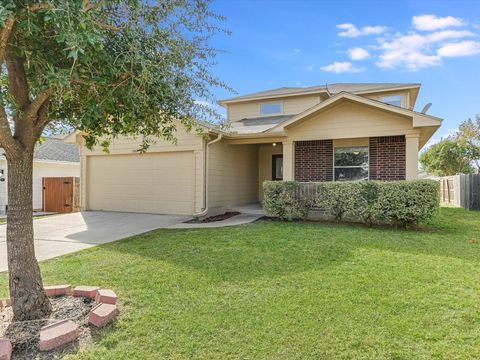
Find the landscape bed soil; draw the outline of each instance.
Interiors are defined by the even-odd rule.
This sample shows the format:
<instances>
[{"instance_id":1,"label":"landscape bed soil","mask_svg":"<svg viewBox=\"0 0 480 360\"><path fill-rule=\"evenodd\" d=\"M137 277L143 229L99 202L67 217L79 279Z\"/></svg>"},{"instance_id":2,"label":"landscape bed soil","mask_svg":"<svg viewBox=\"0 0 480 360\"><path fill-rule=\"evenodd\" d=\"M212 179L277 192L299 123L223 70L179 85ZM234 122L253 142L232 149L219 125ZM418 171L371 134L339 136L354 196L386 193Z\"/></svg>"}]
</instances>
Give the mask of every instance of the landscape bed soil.
<instances>
[{"instance_id":1,"label":"landscape bed soil","mask_svg":"<svg viewBox=\"0 0 480 360\"><path fill-rule=\"evenodd\" d=\"M201 220L199 219L194 219L186 222L189 223L205 223L221 221L226 220L232 217L240 214L240 212L228 212L219 215L211 216Z\"/></svg>"},{"instance_id":2,"label":"landscape bed soil","mask_svg":"<svg viewBox=\"0 0 480 360\"><path fill-rule=\"evenodd\" d=\"M92 333L94 330L88 326L88 314L95 304L95 300L86 298L67 296L50 299L52 306L52 313L48 319L30 321L12 322L13 314L11 305L0 310L0 338L6 338L10 339L13 348L12 359L27 360L37 360L50 359L58 357L62 354L78 350L79 347L83 347L92 342ZM78 340L74 342L53 350L44 352L40 352L38 346L40 329L45 326L65 319L70 319L80 326L81 334Z\"/></svg>"}]
</instances>

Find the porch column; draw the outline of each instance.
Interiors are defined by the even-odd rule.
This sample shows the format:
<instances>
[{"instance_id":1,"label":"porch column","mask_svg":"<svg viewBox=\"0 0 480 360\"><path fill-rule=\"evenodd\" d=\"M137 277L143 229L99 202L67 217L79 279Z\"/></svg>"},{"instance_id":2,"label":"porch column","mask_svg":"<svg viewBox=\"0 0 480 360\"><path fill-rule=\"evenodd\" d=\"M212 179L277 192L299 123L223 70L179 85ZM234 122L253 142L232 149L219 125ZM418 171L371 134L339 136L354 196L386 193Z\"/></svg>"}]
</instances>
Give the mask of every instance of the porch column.
<instances>
[{"instance_id":1,"label":"porch column","mask_svg":"<svg viewBox=\"0 0 480 360\"><path fill-rule=\"evenodd\" d=\"M295 180L295 176L294 155L294 142L290 140L282 142L283 148L283 180L290 181L291 181Z\"/></svg>"},{"instance_id":2,"label":"porch column","mask_svg":"<svg viewBox=\"0 0 480 360\"><path fill-rule=\"evenodd\" d=\"M405 136L406 156L406 180L413 180L418 178L418 162L419 140L419 134L409 134Z\"/></svg>"}]
</instances>

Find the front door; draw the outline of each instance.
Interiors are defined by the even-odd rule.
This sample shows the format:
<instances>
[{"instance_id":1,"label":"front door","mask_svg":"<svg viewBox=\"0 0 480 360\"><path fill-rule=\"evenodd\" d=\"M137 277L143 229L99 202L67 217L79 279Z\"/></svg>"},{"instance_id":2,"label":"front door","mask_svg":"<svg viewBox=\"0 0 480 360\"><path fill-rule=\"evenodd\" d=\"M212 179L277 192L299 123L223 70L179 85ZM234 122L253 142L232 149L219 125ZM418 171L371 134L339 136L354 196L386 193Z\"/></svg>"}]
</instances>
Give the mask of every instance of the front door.
<instances>
[{"instance_id":1,"label":"front door","mask_svg":"<svg viewBox=\"0 0 480 360\"><path fill-rule=\"evenodd\" d=\"M272 155L272 180L283 180L283 155Z\"/></svg>"}]
</instances>

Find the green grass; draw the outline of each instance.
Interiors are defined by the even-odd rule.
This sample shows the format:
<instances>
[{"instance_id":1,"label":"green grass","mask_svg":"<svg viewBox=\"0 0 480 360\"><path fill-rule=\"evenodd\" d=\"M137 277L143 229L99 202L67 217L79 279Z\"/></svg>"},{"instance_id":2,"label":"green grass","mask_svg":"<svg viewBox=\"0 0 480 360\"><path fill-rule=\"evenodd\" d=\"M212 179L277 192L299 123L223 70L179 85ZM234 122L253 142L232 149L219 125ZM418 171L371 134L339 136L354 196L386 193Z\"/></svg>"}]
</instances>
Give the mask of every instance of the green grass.
<instances>
[{"instance_id":1,"label":"green grass","mask_svg":"<svg viewBox=\"0 0 480 360\"><path fill-rule=\"evenodd\" d=\"M0 218L0 225L7 223L6 222L6 218Z\"/></svg>"},{"instance_id":2,"label":"green grass","mask_svg":"<svg viewBox=\"0 0 480 360\"><path fill-rule=\"evenodd\" d=\"M428 359L480 359L480 244L472 240L480 240L480 213L443 207L435 220L421 231L370 228L352 225L271 222L267 221L231 228L191 230L161 230L42 263L45 284L65 283L95 285L114 288L122 302L121 315L118 321L100 332L96 344L76 354L67 355L68 359ZM4 273L0 278L0 293L6 296L7 280Z\"/></svg>"}]
</instances>

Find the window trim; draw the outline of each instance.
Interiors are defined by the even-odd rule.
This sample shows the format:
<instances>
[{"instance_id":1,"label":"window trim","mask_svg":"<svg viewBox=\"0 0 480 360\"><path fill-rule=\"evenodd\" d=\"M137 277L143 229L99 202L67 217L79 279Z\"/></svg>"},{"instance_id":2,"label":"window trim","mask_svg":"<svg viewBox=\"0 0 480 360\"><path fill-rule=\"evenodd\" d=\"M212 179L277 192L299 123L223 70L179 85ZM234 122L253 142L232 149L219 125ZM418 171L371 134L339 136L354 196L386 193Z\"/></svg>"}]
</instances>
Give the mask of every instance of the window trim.
<instances>
[{"instance_id":1,"label":"window trim","mask_svg":"<svg viewBox=\"0 0 480 360\"><path fill-rule=\"evenodd\" d=\"M405 98L404 94L392 94L390 95L384 95L379 97L380 102L381 102L387 105L395 106L403 108L405 108ZM395 97L399 97L400 99L400 105L397 105L386 102L382 99L388 98L392 98Z\"/></svg>"},{"instance_id":2,"label":"window trim","mask_svg":"<svg viewBox=\"0 0 480 360\"><path fill-rule=\"evenodd\" d=\"M336 149L341 148L366 148L367 150L367 155L368 159L367 162L368 166L367 171L367 179L365 180L370 180L370 146L366 145L361 145L357 146L334 146L333 149L333 162L332 160L333 166L333 177L332 182L339 181L335 179L335 169L338 168L360 168L363 166L337 166L335 165L335 161ZM350 181L364 181L362 180L347 180Z\"/></svg>"},{"instance_id":3,"label":"window trim","mask_svg":"<svg viewBox=\"0 0 480 360\"><path fill-rule=\"evenodd\" d=\"M258 112L259 116L275 116L283 114L284 106L283 101L264 101L258 103ZM278 113L262 114L261 109L263 104L279 104L280 106L280 110Z\"/></svg>"}]
</instances>

